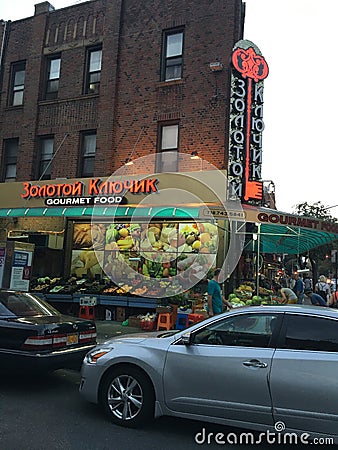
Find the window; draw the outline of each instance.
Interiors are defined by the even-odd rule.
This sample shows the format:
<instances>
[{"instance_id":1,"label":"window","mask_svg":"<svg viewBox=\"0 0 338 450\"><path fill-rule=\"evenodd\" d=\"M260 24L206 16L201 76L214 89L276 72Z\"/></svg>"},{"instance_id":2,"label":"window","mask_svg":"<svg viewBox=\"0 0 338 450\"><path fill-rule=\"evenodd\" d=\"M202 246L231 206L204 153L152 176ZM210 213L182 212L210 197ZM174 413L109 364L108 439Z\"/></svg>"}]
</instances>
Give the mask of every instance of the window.
<instances>
[{"instance_id":1,"label":"window","mask_svg":"<svg viewBox=\"0 0 338 450\"><path fill-rule=\"evenodd\" d=\"M93 176L94 172L94 167L96 148L96 132L89 133L83 134L82 141L82 167L81 171L80 176L87 177Z\"/></svg>"},{"instance_id":2,"label":"window","mask_svg":"<svg viewBox=\"0 0 338 450\"><path fill-rule=\"evenodd\" d=\"M276 322L279 317L275 314L240 314L217 322L203 328L193 335L193 344L221 345L234 346L257 347L263 348L270 346L273 330L277 331Z\"/></svg>"},{"instance_id":3,"label":"window","mask_svg":"<svg viewBox=\"0 0 338 450\"><path fill-rule=\"evenodd\" d=\"M175 31L165 32L164 37L163 59L162 64L162 80L165 81L173 80L182 78L182 67L183 45L183 31L181 30L179 31Z\"/></svg>"},{"instance_id":4,"label":"window","mask_svg":"<svg viewBox=\"0 0 338 450\"><path fill-rule=\"evenodd\" d=\"M97 47L88 50L87 55L87 65L86 80L85 93L99 93L100 81L101 70L102 60L102 49Z\"/></svg>"},{"instance_id":5,"label":"window","mask_svg":"<svg viewBox=\"0 0 338 450\"><path fill-rule=\"evenodd\" d=\"M47 67L47 82L46 86L45 99L48 100L57 98L58 95L59 85L60 72L61 60L60 56L56 56L52 58L48 58Z\"/></svg>"},{"instance_id":6,"label":"window","mask_svg":"<svg viewBox=\"0 0 338 450\"><path fill-rule=\"evenodd\" d=\"M25 78L25 62L21 62L12 64L11 75L11 87L10 106L19 106L23 104L23 98Z\"/></svg>"},{"instance_id":7,"label":"window","mask_svg":"<svg viewBox=\"0 0 338 450\"><path fill-rule=\"evenodd\" d=\"M338 352L338 320L332 320L324 318L309 316L291 315L288 317L286 329L285 339L281 346L281 348L300 350Z\"/></svg>"},{"instance_id":8,"label":"window","mask_svg":"<svg viewBox=\"0 0 338 450\"><path fill-rule=\"evenodd\" d=\"M3 162L4 160L3 169L3 173L2 177L4 182L16 181L16 176L17 160L19 140L17 139L9 139L4 141L4 155Z\"/></svg>"},{"instance_id":9,"label":"window","mask_svg":"<svg viewBox=\"0 0 338 450\"><path fill-rule=\"evenodd\" d=\"M39 167L38 170L38 179L51 179L51 168L52 164L51 163L53 158L54 138L52 137L48 137L46 138L42 138L40 141Z\"/></svg>"},{"instance_id":10,"label":"window","mask_svg":"<svg viewBox=\"0 0 338 450\"><path fill-rule=\"evenodd\" d=\"M174 124L168 125L161 126L160 131L160 145L159 152L157 156L156 165L156 172L176 172L178 169L178 129L179 131L178 124Z\"/></svg>"}]
</instances>

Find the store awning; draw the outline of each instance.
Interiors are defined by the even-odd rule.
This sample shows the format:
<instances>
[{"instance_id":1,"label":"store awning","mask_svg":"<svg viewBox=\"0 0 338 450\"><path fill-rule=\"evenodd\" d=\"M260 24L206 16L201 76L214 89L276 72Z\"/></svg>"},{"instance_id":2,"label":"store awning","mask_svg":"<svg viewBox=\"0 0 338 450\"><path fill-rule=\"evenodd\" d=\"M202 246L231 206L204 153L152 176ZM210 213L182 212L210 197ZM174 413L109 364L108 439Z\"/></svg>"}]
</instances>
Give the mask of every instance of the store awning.
<instances>
[{"instance_id":1,"label":"store awning","mask_svg":"<svg viewBox=\"0 0 338 450\"><path fill-rule=\"evenodd\" d=\"M312 249L322 245L331 243L338 239L338 235L322 231L303 229L305 228L288 227L276 225L261 224L260 229L261 253L294 254L303 254Z\"/></svg>"},{"instance_id":2,"label":"store awning","mask_svg":"<svg viewBox=\"0 0 338 450\"><path fill-rule=\"evenodd\" d=\"M190 219L194 219L198 217L200 209L198 207L194 208L184 207L114 207L99 207L80 207L26 208L6 208L0 209L0 218L13 217L60 217L62 216L70 218L94 217L115 217L120 219L124 217L127 218L164 218Z\"/></svg>"},{"instance_id":3,"label":"store awning","mask_svg":"<svg viewBox=\"0 0 338 450\"><path fill-rule=\"evenodd\" d=\"M242 205L244 210L247 222L252 222L258 225L260 244L260 250L262 253L295 254L302 254L312 249L325 244L330 244L338 239L338 224L327 222L316 218L300 216L282 212L276 210L248 205Z\"/></svg>"},{"instance_id":4,"label":"store awning","mask_svg":"<svg viewBox=\"0 0 338 450\"><path fill-rule=\"evenodd\" d=\"M331 226L324 222L313 223L313 218L305 218L274 210L247 205L242 205L244 213L243 218L244 222L252 222L260 224L260 248L262 253L295 254L300 254L324 244L328 244L338 239L337 224L334 232L326 231L325 226ZM193 219L209 220L213 218L224 218L224 208L212 210L212 216L201 214L206 208L200 207L170 207L166 206L142 207L129 206L107 207L52 207L18 208L0 208L0 218L19 217L56 217L79 218L103 218L134 219L138 218L143 219L155 218L192 220Z\"/></svg>"}]
</instances>

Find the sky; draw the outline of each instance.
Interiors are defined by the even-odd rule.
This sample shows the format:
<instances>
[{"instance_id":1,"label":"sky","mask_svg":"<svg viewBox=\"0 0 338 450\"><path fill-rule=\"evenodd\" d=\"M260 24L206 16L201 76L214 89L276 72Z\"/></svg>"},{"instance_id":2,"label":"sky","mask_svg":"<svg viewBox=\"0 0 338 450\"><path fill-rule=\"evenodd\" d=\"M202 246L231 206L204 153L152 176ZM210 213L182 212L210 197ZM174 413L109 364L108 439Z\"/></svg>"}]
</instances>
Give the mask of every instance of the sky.
<instances>
[{"instance_id":1,"label":"sky","mask_svg":"<svg viewBox=\"0 0 338 450\"><path fill-rule=\"evenodd\" d=\"M312 204L320 201L326 207L338 205L338 197L336 193L338 160L338 144L336 138L337 120L338 91L335 80L338 67L336 53L336 22L338 15L338 0L333 0L246 0L246 15L244 31L244 39L250 40L259 47L269 66L269 74L264 83L264 119L262 176L264 180L273 180L276 190L276 206L279 211L292 212L297 204L305 202ZM16 20L34 15L34 5L40 0L1 0L0 17L4 20ZM51 4L57 9L83 2L80 0L50 0ZM332 215L338 218L338 206L327 211Z\"/></svg>"}]
</instances>

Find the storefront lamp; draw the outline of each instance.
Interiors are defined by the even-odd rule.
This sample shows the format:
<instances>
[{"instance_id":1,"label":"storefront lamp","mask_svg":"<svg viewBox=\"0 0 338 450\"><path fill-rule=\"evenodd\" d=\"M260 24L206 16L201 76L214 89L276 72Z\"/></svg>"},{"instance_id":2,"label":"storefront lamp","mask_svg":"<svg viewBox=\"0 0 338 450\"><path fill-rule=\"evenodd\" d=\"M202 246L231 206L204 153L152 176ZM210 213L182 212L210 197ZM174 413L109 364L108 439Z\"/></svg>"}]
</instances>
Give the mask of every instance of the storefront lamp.
<instances>
[{"instance_id":1,"label":"storefront lamp","mask_svg":"<svg viewBox=\"0 0 338 450\"><path fill-rule=\"evenodd\" d=\"M191 159L195 159L196 160L201 158L198 156L198 152L196 151L192 151L191 154Z\"/></svg>"}]
</instances>

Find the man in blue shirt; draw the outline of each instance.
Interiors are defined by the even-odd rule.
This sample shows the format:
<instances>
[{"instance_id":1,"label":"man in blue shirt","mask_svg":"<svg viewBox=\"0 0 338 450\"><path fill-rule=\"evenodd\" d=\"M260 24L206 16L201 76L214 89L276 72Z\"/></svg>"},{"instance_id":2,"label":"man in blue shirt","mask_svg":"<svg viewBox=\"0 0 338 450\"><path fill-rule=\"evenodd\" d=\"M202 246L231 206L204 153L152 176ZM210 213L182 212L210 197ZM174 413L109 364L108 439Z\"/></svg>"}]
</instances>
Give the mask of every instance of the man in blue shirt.
<instances>
[{"instance_id":1,"label":"man in blue shirt","mask_svg":"<svg viewBox=\"0 0 338 450\"><path fill-rule=\"evenodd\" d=\"M310 298L312 305L321 306L322 306L326 307L327 305L323 298L318 294L314 293L313 292L311 289L307 289L306 291L305 289L305 294Z\"/></svg>"},{"instance_id":2,"label":"man in blue shirt","mask_svg":"<svg viewBox=\"0 0 338 450\"><path fill-rule=\"evenodd\" d=\"M304 303L303 302L304 294L304 284L302 279L297 272L294 276L295 282L295 286L294 284L293 290L295 293L298 299L297 303L300 304Z\"/></svg>"},{"instance_id":3,"label":"man in blue shirt","mask_svg":"<svg viewBox=\"0 0 338 450\"><path fill-rule=\"evenodd\" d=\"M218 282L219 273L221 272L221 269L215 269L214 273L214 277L208 282L208 313L210 317L223 312L223 305L225 305L232 309L232 305L223 297L220 286Z\"/></svg>"}]
</instances>

